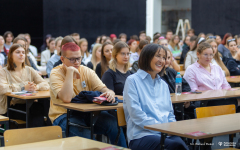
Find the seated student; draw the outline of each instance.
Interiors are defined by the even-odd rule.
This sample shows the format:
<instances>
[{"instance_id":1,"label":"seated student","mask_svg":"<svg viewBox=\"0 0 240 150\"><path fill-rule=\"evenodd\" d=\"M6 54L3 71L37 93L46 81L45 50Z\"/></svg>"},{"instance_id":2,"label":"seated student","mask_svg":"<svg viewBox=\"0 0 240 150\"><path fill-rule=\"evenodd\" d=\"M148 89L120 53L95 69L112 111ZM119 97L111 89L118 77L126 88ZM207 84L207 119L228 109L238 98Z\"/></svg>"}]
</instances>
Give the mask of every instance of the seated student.
<instances>
[{"instance_id":1,"label":"seated student","mask_svg":"<svg viewBox=\"0 0 240 150\"><path fill-rule=\"evenodd\" d=\"M82 57L80 49L78 45L71 42L63 45L61 53L61 59L63 64L56 67L51 71L50 80L50 94L51 98L50 105L49 116L54 125L57 125L61 127L63 131L67 131L66 130L67 109L61 107L53 105L53 103L60 103L58 102L70 103L73 97L77 95L82 91L99 91L103 93L101 96L104 96L108 98L108 101L115 101L115 93L107 88L106 87L97 76L94 71L87 67L80 65ZM103 110L100 114L98 119L94 126L94 132L98 134L103 134L107 135L110 139L111 143L113 144L117 136L118 132L117 121L115 117L104 111ZM70 117L70 121L77 124L89 125L90 122L89 113L74 112ZM73 126L69 126L69 136L79 136L87 138L90 138L90 130ZM118 142L118 146L126 147L126 143L124 135L121 130L120 139ZM82 86L84 81L86 86Z\"/></svg>"},{"instance_id":2,"label":"seated student","mask_svg":"<svg viewBox=\"0 0 240 150\"><path fill-rule=\"evenodd\" d=\"M120 35L119 33L119 39L124 42L128 41L127 40L127 35L125 33L121 33Z\"/></svg>"},{"instance_id":3,"label":"seated student","mask_svg":"<svg viewBox=\"0 0 240 150\"><path fill-rule=\"evenodd\" d=\"M19 44L13 44L10 49L9 52L7 66L0 70L0 103L0 114L5 114L7 111L7 96L3 94L10 92L19 92L23 90L29 91L44 90L48 90L49 86L47 82L31 67L25 66L25 62L26 54L25 50L23 46ZM36 127L43 126L44 124L44 113L42 110L44 109L44 105L42 101L38 101L40 102L34 102L30 108L30 116L29 123L31 127ZM21 110L26 110L26 105L25 103L26 101L13 98L11 102L10 107ZM26 118L25 114L23 114L15 112L11 112L10 114L10 118L25 120L26 120Z\"/></svg>"},{"instance_id":4,"label":"seated student","mask_svg":"<svg viewBox=\"0 0 240 150\"><path fill-rule=\"evenodd\" d=\"M95 44L99 44L100 42L100 37L99 35L96 39L95 43L94 42L91 46L91 49L89 51L92 55L93 48L95 45Z\"/></svg>"},{"instance_id":5,"label":"seated student","mask_svg":"<svg viewBox=\"0 0 240 150\"><path fill-rule=\"evenodd\" d=\"M13 44L21 44L24 48L26 51L27 57L25 57L26 61L25 59L25 63L27 66L31 66L34 70L36 70L40 76L41 74L41 73L36 66L33 61L30 57L29 55L28 57L29 51L27 48L27 42L26 38L22 36L20 36L16 37L13 41ZM7 63L7 59L8 59L7 57L6 61Z\"/></svg>"},{"instance_id":6,"label":"seated student","mask_svg":"<svg viewBox=\"0 0 240 150\"><path fill-rule=\"evenodd\" d=\"M180 44L180 40L178 35L174 35L170 41L169 42L168 48L170 49L172 53L174 58L176 57L180 57L182 52L182 46Z\"/></svg>"},{"instance_id":7,"label":"seated student","mask_svg":"<svg viewBox=\"0 0 240 150\"><path fill-rule=\"evenodd\" d=\"M196 41L193 43L195 43L194 45L187 54L186 57L184 64L184 68L187 69L188 66L194 63L198 60L197 55L197 49L199 45L200 44L206 41L204 38L200 37L198 37Z\"/></svg>"},{"instance_id":8,"label":"seated student","mask_svg":"<svg viewBox=\"0 0 240 150\"><path fill-rule=\"evenodd\" d=\"M134 49L136 45L137 46L135 52L133 53L131 53L130 58L130 65L132 66L135 61L138 61L141 51L139 47L140 46L135 43L138 41L133 41L131 45L131 49L132 48L134 47ZM143 41L145 41L141 43L143 44L144 43L149 43L149 41L147 40L142 40L139 42ZM134 50L130 51L131 52Z\"/></svg>"},{"instance_id":9,"label":"seated student","mask_svg":"<svg viewBox=\"0 0 240 150\"><path fill-rule=\"evenodd\" d=\"M226 62L226 64L231 76L235 76L240 75L240 50L237 50L236 54L232 57L234 58L228 58ZM236 47L235 41L233 41L229 42L229 44L230 46L228 47L232 47L229 49L235 49Z\"/></svg>"},{"instance_id":10,"label":"seated student","mask_svg":"<svg viewBox=\"0 0 240 150\"><path fill-rule=\"evenodd\" d=\"M60 47L62 48L63 45L67 43L72 42L76 44L78 44L76 40L71 36L65 36L62 40ZM55 62L55 64L53 65L53 69L54 68L59 65L62 64L61 58L59 61Z\"/></svg>"},{"instance_id":11,"label":"seated student","mask_svg":"<svg viewBox=\"0 0 240 150\"><path fill-rule=\"evenodd\" d=\"M149 44L144 47L141 53L139 60L139 70L134 74L128 77L125 83L123 94L123 106L126 120L127 124L127 135L129 144L129 148L133 150L137 150L141 149L146 150L160 149L160 144L161 134L158 132L149 130L144 128L144 126L163 123L172 122L176 121L173 111L172 104L169 91L168 86L160 77L157 73L163 74L165 70L165 61L167 56L167 50L163 47L159 45L155 44ZM165 139L164 148L169 150L184 149L188 149L187 147L180 137L174 136L169 136Z\"/></svg>"},{"instance_id":12,"label":"seated student","mask_svg":"<svg viewBox=\"0 0 240 150\"><path fill-rule=\"evenodd\" d=\"M139 42L138 48L138 52L137 52L140 57L141 52L144 47L145 46L150 43L149 42L148 40L143 40ZM138 64L138 60L134 62L132 66L131 72L133 73L137 72L138 68L139 70Z\"/></svg>"},{"instance_id":13,"label":"seated student","mask_svg":"<svg viewBox=\"0 0 240 150\"><path fill-rule=\"evenodd\" d=\"M197 53L198 61L188 67L183 77L188 83L190 85L191 89L192 92L199 91L213 90L226 89L230 89L231 87L227 81L225 77L225 75L220 66L211 63L212 60L214 56L212 47L210 44L203 42L205 43L201 43L197 49ZM225 100L209 100L207 104L209 106L222 105L231 104L235 104L237 107L237 100L235 99L229 99Z\"/></svg>"},{"instance_id":14,"label":"seated student","mask_svg":"<svg viewBox=\"0 0 240 150\"><path fill-rule=\"evenodd\" d=\"M110 61L109 68L103 75L102 77L102 81L107 87L109 89L114 91L116 95L123 95L123 90L125 82L128 76L132 74L131 73L129 70L130 65L129 61L130 53L129 46L124 42L120 41L114 45L112 53L112 60Z\"/></svg>"},{"instance_id":15,"label":"seated student","mask_svg":"<svg viewBox=\"0 0 240 150\"><path fill-rule=\"evenodd\" d=\"M6 53L4 51L4 42L5 44L3 36L0 35L0 65L1 69L4 65L4 62L6 61L4 61L6 57Z\"/></svg>"},{"instance_id":16,"label":"seated student","mask_svg":"<svg viewBox=\"0 0 240 150\"><path fill-rule=\"evenodd\" d=\"M180 67L177 62L174 58L175 57L172 57L171 62L171 66L174 70L179 71L180 71ZM168 49L168 44L167 39L160 39L159 43L158 44L167 48L165 49Z\"/></svg>"},{"instance_id":17,"label":"seated student","mask_svg":"<svg viewBox=\"0 0 240 150\"><path fill-rule=\"evenodd\" d=\"M29 33L25 33L24 36L26 38L28 42L29 52L30 52L34 55L32 56L36 56L34 57L38 56L38 52L36 47L32 45L31 44L31 37Z\"/></svg>"},{"instance_id":18,"label":"seated student","mask_svg":"<svg viewBox=\"0 0 240 150\"><path fill-rule=\"evenodd\" d=\"M92 53L92 57L90 62L88 62L87 67L88 67L95 71L96 69L97 64L101 61L101 54L102 44L98 44L98 43L94 45Z\"/></svg>"},{"instance_id":19,"label":"seated student","mask_svg":"<svg viewBox=\"0 0 240 150\"><path fill-rule=\"evenodd\" d=\"M236 54L238 49L237 44L235 39L231 39L227 41L227 45L230 52L231 56L230 58L235 56L235 54Z\"/></svg>"},{"instance_id":20,"label":"seated student","mask_svg":"<svg viewBox=\"0 0 240 150\"><path fill-rule=\"evenodd\" d=\"M79 44L78 44L81 50L83 59L82 61L86 66L87 64L87 63L91 61L92 54L89 53L87 47L88 49L88 42L85 38L81 38L83 39L80 39Z\"/></svg>"},{"instance_id":21,"label":"seated student","mask_svg":"<svg viewBox=\"0 0 240 150\"><path fill-rule=\"evenodd\" d=\"M221 44L218 45L218 51L221 53L223 58L223 62L225 62L225 59L232 57L232 56L228 48L227 41L233 39L233 37L231 33L226 33L224 36L222 42L221 40Z\"/></svg>"},{"instance_id":22,"label":"seated student","mask_svg":"<svg viewBox=\"0 0 240 150\"><path fill-rule=\"evenodd\" d=\"M191 36L186 36L183 42L184 44L182 48L183 49L182 52L180 59L180 64L183 64L184 62L184 58L185 60L186 55L190 49L191 39L190 41L191 37L193 40L195 38L196 41L197 37L198 36L196 36L192 35L194 36L189 37Z\"/></svg>"},{"instance_id":23,"label":"seated student","mask_svg":"<svg viewBox=\"0 0 240 150\"><path fill-rule=\"evenodd\" d=\"M166 67L164 74L160 77L168 84L170 93L175 93L175 87L176 89L175 83L175 79L177 75L177 71L175 70L171 67L172 59L172 54L170 50L166 48L167 50L167 56L165 64L165 69ZM182 82L182 92L187 92L191 91L189 84L187 83L185 79L183 79Z\"/></svg>"},{"instance_id":24,"label":"seated student","mask_svg":"<svg viewBox=\"0 0 240 150\"><path fill-rule=\"evenodd\" d=\"M102 46L101 53L101 62L97 64L96 71L95 71L99 78L100 80L102 76L108 69L109 67L109 61L111 60L112 56L112 54L113 44L109 42L105 42Z\"/></svg>"},{"instance_id":25,"label":"seated student","mask_svg":"<svg viewBox=\"0 0 240 150\"><path fill-rule=\"evenodd\" d=\"M46 71L48 75L49 78L50 76L51 70L53 69L53 65L58 61L60 60L61 54L61 43L63 38L61 37L59 37L55 39L55 49L57 50L57 54L55 54L51 57L47 63L46 70Z\"/></svg>"},{"instance_id":26,"label":"seated student","mask_svg":"<svg viewBox=\"0 0 240 150\"><path fill-rule=\"evenodd\" d=\"M4 51L7 57L9 52L11 45L12 47L13 42L12 42L14 38L13 33L10 31L6 31L3 36L5 41L4 46Z\"/></svg>"},{"instance_id":27,"label":"seated student","mask_svg":"<svg viewBox=\"0 0 240 150\"><path fill-rule=\"evenodd\" d=\"M214 56L212 60L212 64L219 65L221 67L225 74L225 76L229 76L230 74L228 69L225 65L222 60L222 57L219 56L222 56L221 53L218 52L217 46L217 42L213 39L209 39L205 42L208 43L212 46L214 53L213 52Z\"/></svg>"},{"instance_id":28,"label":"seated student","mask_svg":"<svg viewBox=\"0 0 240 150\"><path fill-rule=\"evenodd\" d=\"M172 68L171 67L172 59L173 59L171 51L168 48L167 50L167 56L166 60L165 67L166 68L164 74L160 75L163 80L168 84L168 86L170 93L175 93L175 88L176 88L175 84L175 80L177 75L177 71ZM186 103L184 103L185 108L184 113L185 111L185 118L195 118L194 113L195 106L192 103L188 102ZM183 77L182 82L182 92L187 92L191 91L191 89L189 85L185 79Z\"/></svg>"},{"instance_id":29,"label":"seated student","mask_svg":"<svg viewBox=\"0 0 240 150\"><path fill-rule=\"evenodd\" d=\"M44 50L41 54L41 66L46 66L46 65L48 61L51 57L52 56L55 54L57 54L57 50L55 48L55 39L53 38L52 37L49 41L49 49Z\"/></svg>"}]
</instances>

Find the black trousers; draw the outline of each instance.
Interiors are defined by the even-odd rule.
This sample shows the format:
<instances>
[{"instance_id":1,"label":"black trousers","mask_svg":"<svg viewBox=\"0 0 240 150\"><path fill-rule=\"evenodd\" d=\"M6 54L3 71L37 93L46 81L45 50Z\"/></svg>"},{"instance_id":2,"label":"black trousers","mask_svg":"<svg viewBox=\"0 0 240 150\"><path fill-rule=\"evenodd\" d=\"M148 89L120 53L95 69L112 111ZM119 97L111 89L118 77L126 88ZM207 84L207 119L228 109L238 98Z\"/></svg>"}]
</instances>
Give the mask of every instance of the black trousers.
<instances>
[{"instance_id":1,"label":"black trousers","mask_svg":"<svg viewBox=\"0 0 240 150\"><path fill-rule=\"evenodd\" d=\"M50 101L47 99L45 100L40 100L37 102L33 102L33 103L29 110L29 127L39 127L47 125L51 125L51 122L48 116L49 109L50 105ZM10 111L9 117L13 119L18 119L26 121L26 115L18 112ZM10 108L18 109L19 110L26 111L26 104L16 104ZM47 117L47 121L45 123L44 119L44 116Z\"/></svg>"}]
</instances>

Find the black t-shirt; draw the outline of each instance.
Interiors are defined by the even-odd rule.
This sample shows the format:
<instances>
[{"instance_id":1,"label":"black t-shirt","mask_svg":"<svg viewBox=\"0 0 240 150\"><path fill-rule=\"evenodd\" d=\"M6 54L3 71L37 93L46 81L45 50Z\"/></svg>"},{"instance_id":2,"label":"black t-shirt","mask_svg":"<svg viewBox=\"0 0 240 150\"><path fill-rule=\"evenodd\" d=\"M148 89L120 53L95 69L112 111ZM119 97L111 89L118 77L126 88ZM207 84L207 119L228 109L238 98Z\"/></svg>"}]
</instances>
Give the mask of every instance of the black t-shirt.
<instances>
[{"instance_id":1,"label":"black t-shirt","mask_svg":"<svg viewBox=\"0 0 240 150\"><path fill-rule=\"evenodd\" d=\"M53 54L52 52L50 56L51 56L55 53L53 51Z\"/></svg>"},{"instance_id":2,"label":"black t-shirt","mask_svg":"<svg viewBox=\"0 0 240 150\"><path fill-rule=\"evenodd\" d=\"M227 65L225 66L227 67L229 71L231 76L235 76L240 75L240 61L236 60L232 58L228 58L226 62Z\"/></svg>"},{"instance_id":3,"label":"black t-shirt","mask_svg":"<svg viewBox=\"0 0 240 150\"><path fill-rule=\"evenodd\" d=\"M93 65L91 61L89 63L88 61L87 67L93 70Z\"/></svg>"},{"instance_id":4,"label":"black t-shirt","mask_svg":"<svg viewBox=\"0 0 240 150\"><path fill-rule=\"evenodd\" d=\"M182 51L182 53L180 59L180 64L184 64L184 62L186 55L190 49L190 47L189 46L185 46Z\"/></svg>"},{"instance_id":5,"label":"black t-shirt","mask_svg":"<svg viewBox=\"0 0 240 150\"><path fill-rule=\"evenodd\" d=\"M116 69L116 71L115 73L112 69L108 69L103 75L102 78L102 82L106 85L108 89L110 89L114 91L116 95L123 95L123 90L125 83L126 80L129 75L131 75L131 73L132 72L128 71L124 74L125 73L122 73Z\"/></svg>"},{"instance_id":6,"label":"black t-shirt","mask_svg":"<svg viewBox=\"0 0 240 150\"><path fill-rule=\"evenodd\" d=\"M160 77L168 84L168 85L170 93L175 93L175 89L176 87L175 83L175 79L177 75L177 71L176 71L173 69L169 67L167 68L166 69L164 75ZM191 91L191 89L189 85L185 79L183 77L182 79L182 92L187 92Z\"/></svg>"},{"instance_id":7,"label":"black t-shirt","mask_svg":"<svg viewBox=\"0 0 240 150\"><path fill-rule=\"evenodd\" d=\"M98 63L96 67L96 70L95 71L99 78L101 79L101 63Z\"/></svg>"}]
</instances>

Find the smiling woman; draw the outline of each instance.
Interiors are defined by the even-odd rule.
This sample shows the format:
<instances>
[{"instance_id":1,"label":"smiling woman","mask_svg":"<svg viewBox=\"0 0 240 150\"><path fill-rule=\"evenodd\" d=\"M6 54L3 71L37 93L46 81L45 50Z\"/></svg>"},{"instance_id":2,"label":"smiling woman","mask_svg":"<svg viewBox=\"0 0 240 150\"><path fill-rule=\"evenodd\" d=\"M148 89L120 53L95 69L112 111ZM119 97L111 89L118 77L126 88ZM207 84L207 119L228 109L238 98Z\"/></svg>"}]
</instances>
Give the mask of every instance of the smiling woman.
<instances>
[{"instance_id":1,"label":"smiling woman","mask_svg":"<svg viewBox=\"0 0 240 150\"><path fill-rule=\"evenodd\" d=\"M135 150L140 149L149 150L156 149L160 149L160 143L161 135L157 132L153 132L143 128L144 126L149 125L165 123L170 122L176 122L174 113L173 115L173 110L169 91L168 86L160 77L157 73L163 74L165 69L165 64L167 53L166 49L162 46L155 44L149 44L144 47L141 53L139 60L139 70L134 74L129 76L126 81L124 88L123 95L123 106L126 120L128 128L127 129L127 135L130 149ZM171 136L166 139L164 144L166 149L172 150L179 149L188 149L184 142L182 141L180 137L175 136Z\"/></svg>"}]
</instances>

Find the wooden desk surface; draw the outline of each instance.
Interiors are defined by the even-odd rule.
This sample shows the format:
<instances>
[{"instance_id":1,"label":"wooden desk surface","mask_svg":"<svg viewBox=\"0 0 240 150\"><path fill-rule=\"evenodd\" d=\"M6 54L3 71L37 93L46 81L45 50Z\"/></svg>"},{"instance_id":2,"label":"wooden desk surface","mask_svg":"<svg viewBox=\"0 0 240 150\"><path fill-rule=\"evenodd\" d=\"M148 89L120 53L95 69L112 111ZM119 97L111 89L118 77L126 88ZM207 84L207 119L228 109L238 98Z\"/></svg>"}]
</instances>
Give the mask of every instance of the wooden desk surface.
<instances>
[{"instance_id":1,"label":"wooden desk surface","mask_svg":"<svg viewBox=\"0 0 240 150\"><path fill-rule=\"evenodd\" d=\"M172 103L181 103L191 101L209 100L214 99L227 98L236 97L240 97L240 87L238 87L239 90L234 91L222 90L214 90L204 91L200 94L182 94L179 96L178 96L174 94L170 94L172 95L171 98ZM122 100L123 100L123 96L117 95L115 96Z\"/></svg>"},{"instance_id":2,"label":"wooden desk surface","mask_svg":"<svg viewBox=\"0 0 240 150\"><path fill-rule=\"evenodd\" d=\"M50 92L48 91L37 91L37 93L32 93L36 95L32 96L25 96L17 95L9 93L4 94L6 95L9 96L16 98L23 99L37 99L46 98L50 98Z\"/></svg>"},{"instance_id":3,"label":"wooden desk surface","mask_svg":"<svg viewBox=\"0 0 240 150\"><path fill-rule=\"evenodd\" d=\"M183 76L185 73L185 71L180 71L180 74Z\"/></svg>"},{"instance_id":4,"label":"wooden desk surface","mask_svg":"<svg viewBox=\"0 0 240 150\"><path fill-rule=\"evenodd\" d=\"M123 100L123 96L119 95L115 95L116 98L117 96L119 100Z\"/></svg>"},{"instance_id":5,"label":"wooden desk surface","mask_svg":"<svg viewBox=\"0 0 240 150\"><path fill-rule=\"evenodd\" d=\"M157 131L173 135L177 135L177 136L189 138L194 139L199 139L224 135L229 134L240 132L240 113L236 113L234 114L224 115L211 117L196 119L186 120L168 123L159 124L146 126L144 128L151 130ZM187 133L195 132L198 131L202 131L200 132L210 133L205 135L199 136L194 136L186 134Z\"/></svg>"},{"instance_id":6,"label":"wooden desk surface","mask_svg":"<svg viewBox=\"0 0 240 150\"><path fill-rule=\"evenodd\" d=\"M189 101L193 101L208 100L214 99L227 98L236 97L240 97L240 91L240 87L238 87L239 90L234 91L224 90L212 90L204 91L200 94L182 94L178 96L179 95L171 94L173 96L171 97L172 103L180 103Z\"/></svg>"},{"instance_id":7,"label":"wooden desk surface","mask_svg":"<svg viewBox=\"0 0 240 150\"><path fill-rule=\"evenodd\" d=\"M103 148L113 146L109 144L96 141L80 137L70 137L68 138L64 138L60 139L52 140L45 141L19 145L4 147L0 148L0 150L40 150L75 150L95 148ZM129 149L125 149L123 150L127 150Z\"/></svg>"},{"instance_id":8,"label":"wooden desk surface","mask_svg":"<svg viewBox=\"0 0 240 150\"><path fill-rule=\"evenodd\" d=\"M9 119L10 118L0 115L0 121L8 121Z\"/></svg>"},{"instance_id":9,"label":"wooden desk surface","mask_svg":"<svg viewBox=\"0 0 240 150\"><path fill-rule=\"evenodd\" d=\"M226 80L230 83L240 83L240 76L230 76L225 78L227 79Z\"/></svg>"},{"instance_id":10,"label":"wooden desk surface","mask_svg":"<svg viewBox=\"0 0 240 150\"><path fill-rule=\"evenodd\" d=\"M114 106L105 106L93 103L84 103L86 104L80 103L54 103L54 105L66 108L67 109L75 110L83 112L98 111L106 110L110 110L114 109L121 108L123 107L123 103L119 103L118 105Z\"/></svg>"}]
</instances>

